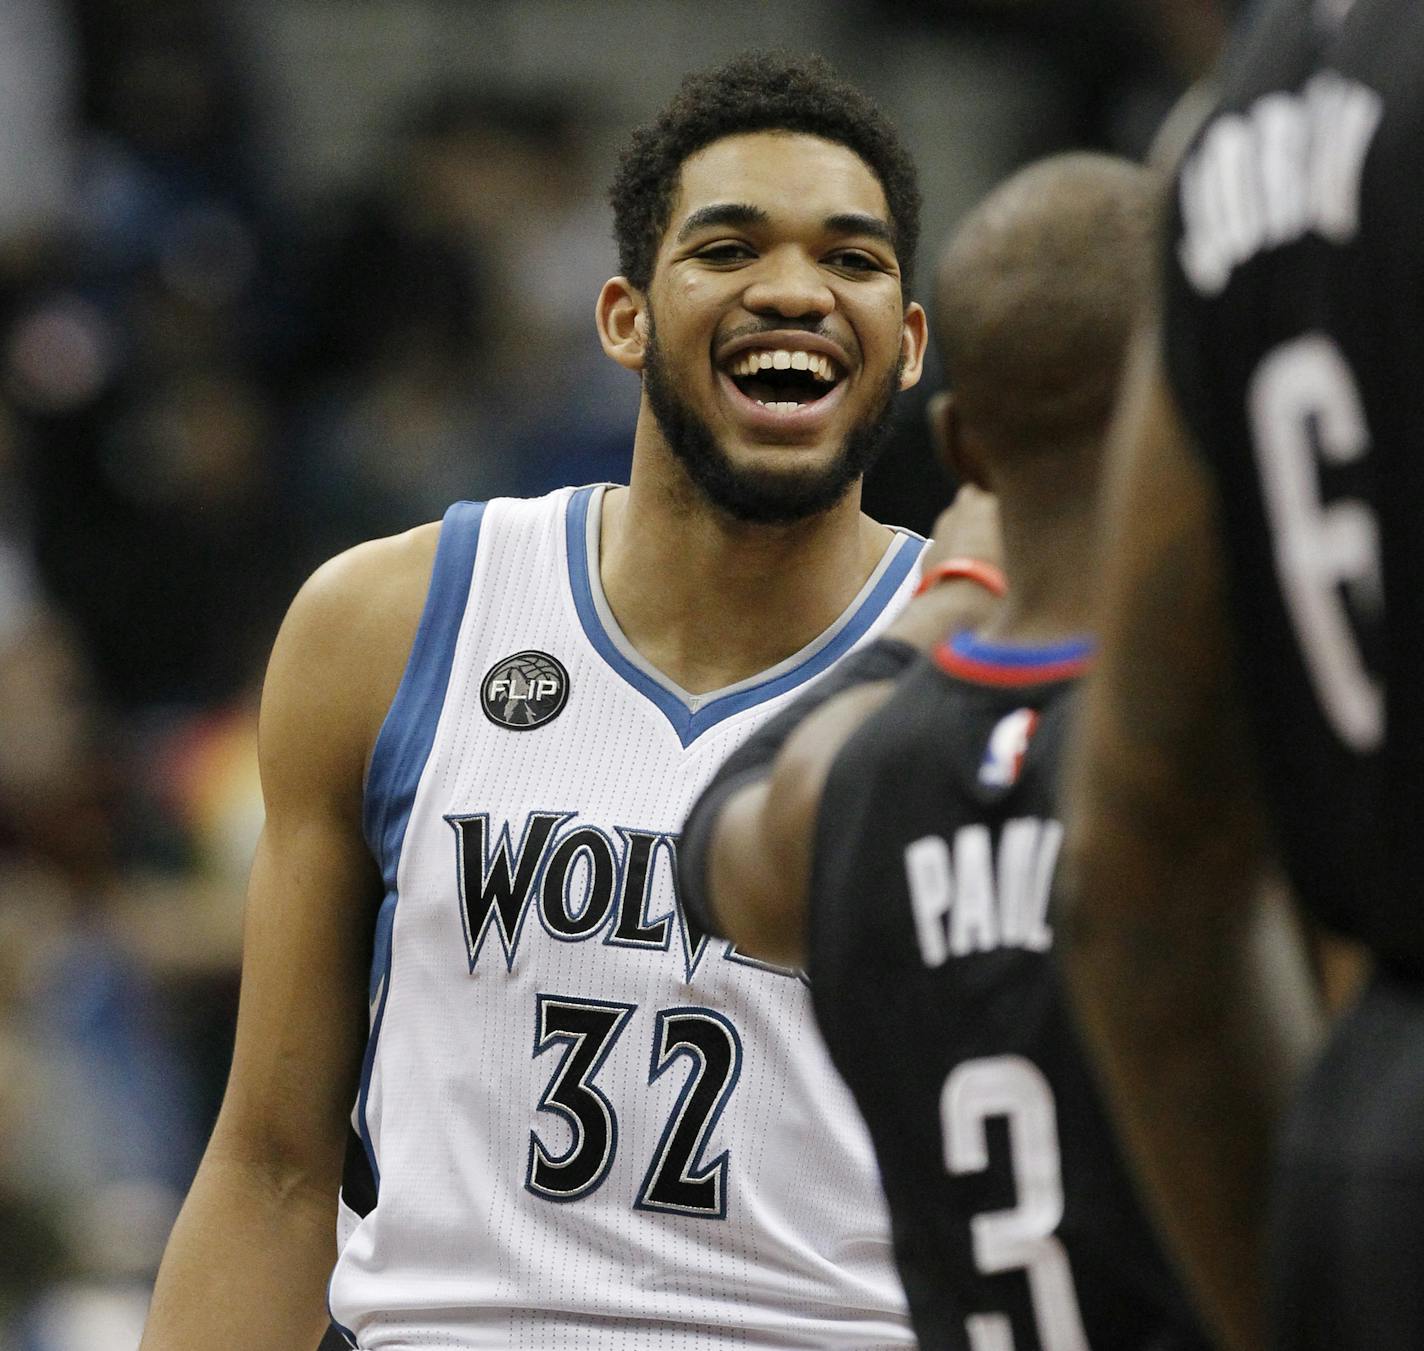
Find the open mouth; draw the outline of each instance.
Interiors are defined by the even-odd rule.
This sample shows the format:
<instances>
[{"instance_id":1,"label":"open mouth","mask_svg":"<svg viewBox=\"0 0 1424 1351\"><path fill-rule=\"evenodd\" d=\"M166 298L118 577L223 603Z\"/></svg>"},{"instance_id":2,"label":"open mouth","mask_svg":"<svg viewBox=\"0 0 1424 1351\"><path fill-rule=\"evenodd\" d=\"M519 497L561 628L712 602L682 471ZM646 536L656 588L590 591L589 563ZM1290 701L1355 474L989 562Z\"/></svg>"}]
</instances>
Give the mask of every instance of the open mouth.
<instances>
[{"instance_id":1,"label":"open mouth","mask_svg":"<svg viewBox=\"0 0 1424 1351\"><path fill-rule=\"evenodd\" d=\"M815 403L833 390L844 376L833 359L823 353L773 348L754 348L737 353L725 366L726 373L742 394L774 412L791 412Z\"/></svg>"}]
</instances>

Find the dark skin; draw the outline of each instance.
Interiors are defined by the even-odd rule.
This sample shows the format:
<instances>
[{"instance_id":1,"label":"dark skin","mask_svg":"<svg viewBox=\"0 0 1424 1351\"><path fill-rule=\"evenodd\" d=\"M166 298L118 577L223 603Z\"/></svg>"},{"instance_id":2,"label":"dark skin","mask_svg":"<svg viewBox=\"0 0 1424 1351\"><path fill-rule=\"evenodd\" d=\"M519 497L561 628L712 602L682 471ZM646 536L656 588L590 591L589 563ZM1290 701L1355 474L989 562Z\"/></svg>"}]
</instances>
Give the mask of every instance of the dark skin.
<instances>
[{"instance_id":1,"label":"dark skin","mask_svg":"<svg viewBox=\"0 0 1424 1351\"><path fill-rule=\"evenodd\" d=\"M1046 415L1040 423L1052 441L1028 454L997 415L1004 397L1002 365L993 360L974 365L955 391L937 394L930 409L931 435L948 470L965 488L935 531L939 554L1001 558L1010 583L1007 600L990 608L983 592L977 616L937 610L935 590L914 603L891 631L925 650L956 628L975 628L996 640L1018 643L1051 642L1087 631L1096 541L1096 491L1102 427L1065 429ZM846 690L807 717L783 746L767 777L746 784L724 802L711 835L706 880L721 930L747 951L784 965L802 965L805 961L807 893L817 818L829 769L847 740L889 697L889 683ZM1016 299L1024 285L1044 286L1038 253L1046 240L1061 246L1064 231L1080 224L1105 169L1058 165L1008 187L962 226L941 257L938 281L940 312L954 314L956 297L981 296L991 317L964 319L970 339L1005 330L1025 336ZM998 539L983 530L961 531L985 501L997 500ZM1015 384L1014 398L1019 407L1053 407L1054 400ZM1101 293L1073 303L1100 311ZM1132 295L1130 269L1112 280ZM1032 362L1020 362L1030 378L1038 374Z\"/></svg>"},{"instance_id":2,"label":"dark skin","mask_svg":"<svg viewBox=\"0 0 1424 1351\"><path fill-rule=\"evenodd\" d=\"M1271 855L1230 657L1224 565L1211 485L1166 388L1153 334L1142 340L1124 393L1105 530L1116 546L1102 587L1101 656L1085 693L1072 772L1059 940L1078 1011L1150 1200L1207 1315L1226 1346L1245 1351L1266 1345L1263 1268L1270 1146L1280 1115L1320 1038L1322 1020L1304 948L1287 934L1261 940L1260 876Z\"/></svg>"}]
</instances>

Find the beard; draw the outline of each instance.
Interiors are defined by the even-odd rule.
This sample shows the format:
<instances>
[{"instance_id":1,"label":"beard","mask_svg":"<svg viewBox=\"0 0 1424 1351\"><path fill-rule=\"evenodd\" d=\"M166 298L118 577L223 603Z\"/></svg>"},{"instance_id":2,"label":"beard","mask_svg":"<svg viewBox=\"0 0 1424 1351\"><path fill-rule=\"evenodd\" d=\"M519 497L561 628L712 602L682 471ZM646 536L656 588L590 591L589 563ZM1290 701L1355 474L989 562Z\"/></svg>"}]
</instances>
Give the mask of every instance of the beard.
<instances>
[{"instance_id":1,"label":"beard","mask_svg":"<svg viewBox=\"0 0 1424 1351\"><path fill-rule=\"evenodd\" d=\"M891 369L866 416L851 428L835 457L820 467L781 469L739 467L716 439L710 428L681 396L663 358L654 327L650 324L643 376L649 405L664 439L702 497L737 521L764 524L789 524L823 513L841 501L878 459L890 428L892 396L898 389L902 360Z\"/></svg>"}]
</instances>

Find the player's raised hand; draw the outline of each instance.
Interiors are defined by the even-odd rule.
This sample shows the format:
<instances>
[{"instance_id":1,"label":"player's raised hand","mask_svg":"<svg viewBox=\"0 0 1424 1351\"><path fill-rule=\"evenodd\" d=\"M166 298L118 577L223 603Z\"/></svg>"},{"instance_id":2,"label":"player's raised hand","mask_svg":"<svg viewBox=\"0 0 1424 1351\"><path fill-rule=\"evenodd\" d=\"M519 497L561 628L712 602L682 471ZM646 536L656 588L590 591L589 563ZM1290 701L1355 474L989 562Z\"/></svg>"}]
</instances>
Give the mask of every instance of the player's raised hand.
<instances>
[{"instance_id":1,"label":"player's raised hand","mask_svg":"<svg viewBox=\"0 0 1424 1351\"><path fill-rule=\"evenodd\" d=\"M997 495L967 481L962 484L953 500L936 518L930 542L922 560L922 572L927 575L936 565L954 558L970 558L998 567L1002 566L1002 536Z\"/></svg>"},{"instance_id":2,"label":"player's raised hand","mask_svg":"<svg viewBox=\"0 0 1424 1351\"><path fill-rule=\"evenodd\" d=\"M1002 555L1002 539L997 496L966 480L949 506L938 515L931 540L922 558L921 573L926 588L915 597L887 631L887 635L927 649L953 631L976 628L983 624L997 603L997 593L987 582L998 576ZM982 578L967 568L963 573L946 572L941 581L934 581L943 565L961 562L988 565Z\"/></svg>"}]
</instances>

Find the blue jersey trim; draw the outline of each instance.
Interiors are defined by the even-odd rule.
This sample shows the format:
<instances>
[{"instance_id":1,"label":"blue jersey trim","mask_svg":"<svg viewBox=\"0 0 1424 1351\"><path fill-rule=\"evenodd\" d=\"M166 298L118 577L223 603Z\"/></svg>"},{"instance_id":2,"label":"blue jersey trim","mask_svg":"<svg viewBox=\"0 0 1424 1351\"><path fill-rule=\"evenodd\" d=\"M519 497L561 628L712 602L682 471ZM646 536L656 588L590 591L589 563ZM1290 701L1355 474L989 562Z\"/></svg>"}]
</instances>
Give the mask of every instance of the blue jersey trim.
<instances>
[{"instance_id":1,"label":"blue jersey trim","mask_svg":"<svg viewBox=\"0 0 1424 1351\"><path fill-rule=\"evenodd\" d=\"M1037 645L996 643L981 639L975 634L966 631L955 634L947 645L958 656L981 664L1011 668L1017 671L1081 662L1095 656L1097 644L1093 638L1084 636L1052 644Z\"/></svg>"},{"instance_id":2,"label":"blue jersey trim","mask_svg":"<svg viewBox=\"0 0 1424 1351\"><path fill-rule=\"evenodd\" d=\"M395 873L416 787L429 754L449 680L455 645L465 610L485 503L460 502L453 505L444 516L423 612L403 677L374 746L364 797L364 834L389 889L395 887Z\"/></svg>"},{"instance_id":3,"label":"blue jersey trim","mask_svg":"<svg viewBox=\"0 0 1424 1351\"><path fill-rule=\"evenodd\" d=\"M425 604L403 677L374 746L364 795L363 824L366 841L381 870L386 890L377 918L368 1000L379 999L363 1059L357 1105L358 1130L379 1192L380 1176L366 1117L372 1069L390 987L393 924L398 897L397 872L416 791L431 750L449 682L455 648L465 612L485 504L460 501L445 512Z\"/></svg>"},{"instance_id":4,"label":"blue jersey trim","mask_svg":"<svg viewBox=\"0 0 1424 1351\"><path fill-rule=\"evenodd\" d=\"M580 488L569 500L566 516L566 543L573 601L585 635L604 661L624 680L661 710L685 748L703 733L733 715L763 703L818 676L851 650L874 624L918 562L925 541L906 533L894 547L898 550L868 596L832 640L801 663L773 678L710 701L693 712L677 695L628 660L604 629L594 601L587 557L588 514L595 488Z\"/></svg>"}]
</instances>

